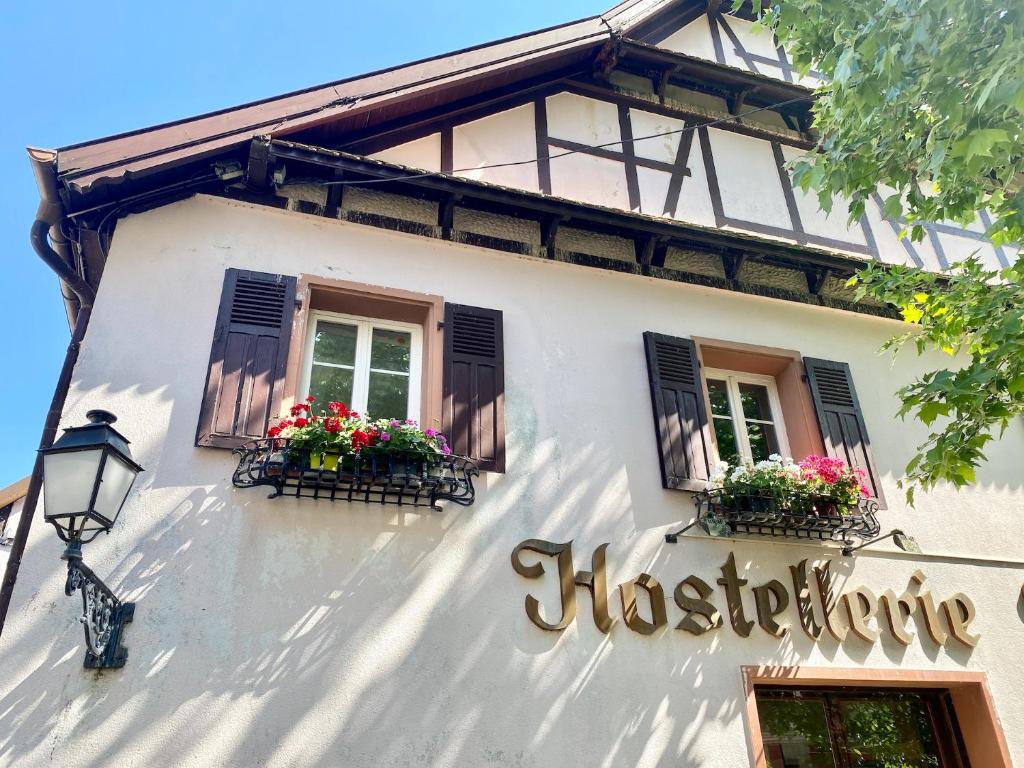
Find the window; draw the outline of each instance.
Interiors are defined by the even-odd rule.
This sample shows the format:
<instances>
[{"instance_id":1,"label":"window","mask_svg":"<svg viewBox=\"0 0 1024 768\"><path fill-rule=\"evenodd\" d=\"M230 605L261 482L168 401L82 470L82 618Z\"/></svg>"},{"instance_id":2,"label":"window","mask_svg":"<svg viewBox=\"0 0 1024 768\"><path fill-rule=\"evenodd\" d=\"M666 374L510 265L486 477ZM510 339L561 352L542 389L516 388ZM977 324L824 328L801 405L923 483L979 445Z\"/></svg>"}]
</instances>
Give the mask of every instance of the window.
<instances>
[{"instance_id":1,"label":"window","mask_svg":"<svg viewBox=\"0 0 1024 768\"><path fill-rule=\"evenodd\" d=\"M311 314L305 349L301 392L311 394L322 406L331 401L343 401L351 408L378 418L419 419L422 345L422 326L318 311Z\"/></svg>"},{"instance_id":2,"label":"window","mask_svg":"<svg viewBox=\"0 0 1024 768\"><path fill-rule=\"evenodd\" d=\"M755 690L765 756L768 768L834 768L838 765L851 768L876 768L882 766L897 766L909 768L960 768L963 764L949 708L941 691L893 691L862 689L827 690L811 689L802 690L761 688Z\"/></svg>"},{"instance_id":3,"label":"window","mask_svg":"<svg viewBox=\"0 0 1024 768\"><path fill-rule=\"evenodd\" d=\"M705 374L712 421L720 459L734 463L740 461L760 462L775 453L791 455L781 415L782 411L774 377L770 376L711 369L706 369Z\"/></svg>"}]
</instances>

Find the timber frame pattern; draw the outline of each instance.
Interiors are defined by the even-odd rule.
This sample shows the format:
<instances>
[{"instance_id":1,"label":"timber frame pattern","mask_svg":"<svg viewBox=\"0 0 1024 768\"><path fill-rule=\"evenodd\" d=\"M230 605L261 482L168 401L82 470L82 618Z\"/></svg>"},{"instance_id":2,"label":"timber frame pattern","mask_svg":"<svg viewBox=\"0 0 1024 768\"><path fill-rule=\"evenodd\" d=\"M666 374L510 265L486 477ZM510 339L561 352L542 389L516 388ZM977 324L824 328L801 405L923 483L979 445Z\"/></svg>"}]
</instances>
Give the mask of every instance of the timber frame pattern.
<instances>
[{"instance_id":1,"label":"timber frame pattern","mask_svg":"<svg viewBox=\"0 0 1024 768\"><path fill-rule=\"evenodd\" d=\"M782 146L813 148L809 114L814 92L798 82L783 50L772 58L746 51L716 0L627 0L600 16L224 111L62 149L35 163L43 201L59 212L50 240L62 239L69 264L90 286L98 285L114 228L119 217L203 193L520 254L864 313L893 316L891 309L822 293L826 283L844 279L879 256L868 226L864 226L866 247L804 232L784 166ZM670 175L664 214L673 216L690 172L687 165L693 141L698 142L707 175L715 226L704 226L552 196L551 151L569 150L624 163L630 208L639 203L638 169L652 168ZM457 125L524 104L534 105L539 194L453 175L453 131ZM732 219L725 213L706 126L713 122L716 128L770 141L793 227L791 231ZM618 149L593 147L549 135L545 98L565 91L615 104L622 140ZM336 183L373 183L373 189L437 203L436 224L408 221L365 211L342 210L346 186ZM639 157L632 145L631 107L680 120L689 130L682 133L674 163ZM541 246L456 229L454 215L457 207L534 221L541 232ZM440 172L424 174L367 155L434 133L440 133ZM622 238L635 244L632 262L556 248L557 232L565 227ZM716 62L657 47L659 39L703 14L708 16ZM806 290L764 285L744 279L744 269L755 262L806 276ZM670 247L721 259L721 272L711 275L665 265ZM726 103L727 111L718 113L671 100L670 86L707 94ZM326 187L326 201L292 200L279 190L284 177ZM770 107L782 122L779 127L743 118L744 110ZM650 92L636 92L613 82L616 72L651 82ZM727 64L726 44L746 63L743 69ZM940 262L945 262L935 226L929 232ZM902 244L915 264L923 261L905 239ZM739 223L751 234L723 229ZM78 311L73 299L68 300L69 316ZM829 252L839 245L848 255Z\"/></svg>"}]
</instances>

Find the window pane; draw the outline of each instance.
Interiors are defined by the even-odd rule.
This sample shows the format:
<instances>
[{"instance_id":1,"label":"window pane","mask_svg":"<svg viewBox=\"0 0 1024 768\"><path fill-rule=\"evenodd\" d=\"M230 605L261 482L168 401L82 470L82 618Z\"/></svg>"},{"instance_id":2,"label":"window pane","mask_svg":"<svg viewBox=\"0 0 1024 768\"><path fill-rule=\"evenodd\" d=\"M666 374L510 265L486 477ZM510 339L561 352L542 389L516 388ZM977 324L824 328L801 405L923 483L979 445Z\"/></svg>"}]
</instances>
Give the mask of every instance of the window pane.
<instances>
[{"instance_id":1,"label":"window pane","mask_svg":"<svg viewBox=\"0 0 1024 768\"><path fill-rule=\"evenodd\" d=\"M836 768L829 733L824 703L821 699L798 699L760 698L756 701L763 738L764 750L769 768Z\"/></svg>"},{"instance_id":2,"label":"window pane","mask_svg":"<svg viewBox=\"0 0 1024 768\"><path fill-rule=\"evenodd\" d=\"M773 421L768 396L768 391L765 386L743 383L738 384L744 418L769 421Z\"/></svg>"},{"instance_id":3,"label":"window pane","mask_svg":"<svg viewBox=\"0 0 1024 768\"><path fill-rule=\"evenodd\" d=\"M373 418L406 419L408 415L409 376L377 373L371 372L370 375L367 411Z\"/></svg>"},{"instance_id":4,"label":"window pane","mask_svg":"<svg viewBox=\"0 0 1024 768\"><path fill-rule=\"evenodd\" d=\"M411 334L407 332L394 331L374 328L372 338L371 360L370 367L376 369L408 373L410 368L410 356Z\"/></svg>"},{"instance_id":5,"label":"window pane","mask_svg":"<svg viewBox=\"0 0 1024 768\"><path fill-rule=\"evenodd\" d=\"M708 379L707 383L712 415L723 416L731 416L728 399L726 382L718 380L714 380Z\"/></svg>"},{"instance_id":6,"label":"window pane","mask_svg":"<svg viewBox=\"0 0 1024 768\"><path fill-rule=\"evenodd\" d=\"M355 365L357 330L355 326L319 321L316 328L313 357L314 361L346 365Z\"/></svg>"},{"instance_id":7,"label":"window pane","mask_svg":"<svg viewBox=\"0 0 1024 768\"><path fill-rule=\"evenodd\" d=\"M780 452L774 426L747 421L746 425L751 449L751 457L754 462L766 460L772 454Z\"/></svg>"},{"instance_id":8,"label":"window pane","mask_svg":"<svg viewBox=\"0 0 1024 768\"><path fill-rule=\"evenodd\" d=\"M736 439L732 420L725 418L713 418L713 422L718 449L719 458L732 464L736 464L740 463L739 451Z\"/></svg>"},{"instance_id":9,"label":"window pane","mask_svg":"<svg viewBox=\"0 0 1024 768\"><path fill-rule=\"evenodd\" d=\"M921 697L908 694L897 694L866 700L840 700L839 707L850 751L850 768L874 768L880 766L899 768L937 768L941 765L926 705Z\"/></svg>"},{"instance_id":10,"label":"window pane","mask_svg":"<svg viewBox=\"0 0 1024 768\"><path fill-rule=\"evenodd\" d=\"M353 370L318 365L314 363L311 370L309 394L316 398L315 411L326 410L327 404L333 401L341 401L351 405L353 390Z\"/></svg>"}]
</instances>

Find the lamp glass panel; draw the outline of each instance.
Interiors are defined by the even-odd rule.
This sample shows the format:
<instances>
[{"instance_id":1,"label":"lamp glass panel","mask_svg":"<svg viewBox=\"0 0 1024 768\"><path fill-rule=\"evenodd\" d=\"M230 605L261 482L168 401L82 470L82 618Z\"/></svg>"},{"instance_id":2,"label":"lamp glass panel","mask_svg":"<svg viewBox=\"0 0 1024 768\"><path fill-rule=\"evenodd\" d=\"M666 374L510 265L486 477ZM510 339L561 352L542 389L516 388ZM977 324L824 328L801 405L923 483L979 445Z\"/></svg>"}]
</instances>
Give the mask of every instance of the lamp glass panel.
<instances>
[{"instance_id":1,"label":"lamp glass panel","mask_svg":"<svg viewBox=\"0 0 1024 768\"><path fill-rule=\"evenodd\" d=\"M48 454L44 454L44 511L47 518L61 515L84 514L88 509L103 449L97 448L92 450L87 450Z\"/></svg>"},{"instance_id":2,"label":"lamp glass panel","mask_svg":"<svg viewBox=\"0 0 1024 768\"><path fill-rule=\"evenodd\" d=\"M111 522L115 520L136 476L136 471L114 454L109 454L104 467L102 480L98 490L94 507L94 511Z\"/></svg>"}]
</instances>

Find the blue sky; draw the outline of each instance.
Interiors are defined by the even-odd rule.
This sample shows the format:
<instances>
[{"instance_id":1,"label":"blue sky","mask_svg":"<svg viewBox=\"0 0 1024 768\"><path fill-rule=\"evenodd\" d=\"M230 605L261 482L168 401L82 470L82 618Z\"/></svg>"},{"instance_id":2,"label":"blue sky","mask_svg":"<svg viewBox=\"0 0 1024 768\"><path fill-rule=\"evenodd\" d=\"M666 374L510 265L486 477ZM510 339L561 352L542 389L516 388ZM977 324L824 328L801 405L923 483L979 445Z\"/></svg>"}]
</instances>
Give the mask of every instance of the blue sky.
<instances>
[{"instance_id":1,"label":"blue sky","mask_svg":"<svg viewBox=\"0 0 1024 768\"><path fill-rule=\"evenodd\" d=\"M180 0L174 3L120 2L60 2L3 4L0 14L4 43L0 48L0 89L6 102L0 120L0 257L4 265L3 296L0 300L0 402L5 403L4 439L0 445L0 488L29 473L69 334L56 279L31 250L28 236L38 199L25 151L27 145L54 148L254 100L587 16L605 9L593 0L519 0L513 4L471 0L394 0L374 3L330 2L289 10L287 5L259 0Z\"/></svg>"}]
</instances>

